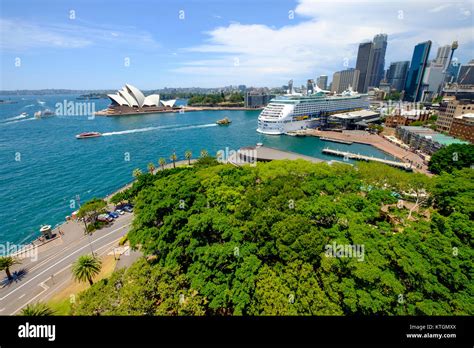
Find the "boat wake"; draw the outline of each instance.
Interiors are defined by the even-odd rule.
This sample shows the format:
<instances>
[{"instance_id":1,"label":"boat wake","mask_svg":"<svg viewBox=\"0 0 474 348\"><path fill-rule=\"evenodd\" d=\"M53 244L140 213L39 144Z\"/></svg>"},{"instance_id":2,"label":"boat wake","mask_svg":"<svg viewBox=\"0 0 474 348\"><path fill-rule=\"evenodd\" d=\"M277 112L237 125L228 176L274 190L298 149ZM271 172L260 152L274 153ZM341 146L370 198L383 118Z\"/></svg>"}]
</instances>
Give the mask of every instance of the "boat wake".
<instances>
[{"instance_id":1,"label":"boat wake","mask_svg":"<svg viewBox=\"0 0 474 348\"><path fill-rule=\"evenodd\" d=\"M4 120L5 121L10 121L17 120L21 119L26 118L29 116L27 115L20 115L12 117L11 117Z\"/></svg>"},{"instance_id":2,"label":"boat wake","mask_svg":"<svg viewBox=\"0 0 474 348\"><path fill-rule=\"evenodd\" d=\"M4 122L0 123L4 125L12 124L20 122L35 120L35 118L23 118L19 119L16 119Z\"/></svg>"},{"instance_id":3,"label":"boat wake","mask_svg":"<svg viewBox=\"0 0 474 348\"><path fill-rule=\"evenodd\" d=\"M135 133L146 132L160 129L165 130L181 130L199 128L203 128L217 126L217 124L206 124L202 125L193 125L181 127L178 125L170 125L164 126L150 127L134 129L121 131L111 132L102 133L102 136L109 136L116 135L131 134Z\"/></svg>"}]
</instances>

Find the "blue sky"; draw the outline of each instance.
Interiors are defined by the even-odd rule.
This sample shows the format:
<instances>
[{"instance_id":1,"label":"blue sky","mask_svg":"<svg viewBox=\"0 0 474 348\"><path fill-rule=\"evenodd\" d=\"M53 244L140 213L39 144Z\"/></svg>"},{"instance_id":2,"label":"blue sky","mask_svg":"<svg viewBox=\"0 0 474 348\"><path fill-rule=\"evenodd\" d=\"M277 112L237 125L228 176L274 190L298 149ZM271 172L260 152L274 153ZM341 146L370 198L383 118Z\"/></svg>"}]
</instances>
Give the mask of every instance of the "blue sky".
<instances>
[{"instance_id":1,"label":"blue sky","mask_svg":"<svg viewBox=\"0 0 474 348\"><path fill-rule=\"evenodd\" d=\"M115 89L128 82L142 89L169 87L215 87L233 84L243 84L257 86L281 86L291 78L301 85L306 79L355 66L358 42L369 40L377 33L384 32L389 34L386 62L410 59L414 44L429 39L433 41L432 58L436 53L437 47L458 40L460 46L454 56L463 64L474 57L473 27L473 1L402 0L398 1L354 0L350 1L330 0L196 0L192 1L164 0L115 1L69 0L27 1L2 0L0 16L1 42L1 89L69 88L74 89Z\"/></svg>"}]
</instances>

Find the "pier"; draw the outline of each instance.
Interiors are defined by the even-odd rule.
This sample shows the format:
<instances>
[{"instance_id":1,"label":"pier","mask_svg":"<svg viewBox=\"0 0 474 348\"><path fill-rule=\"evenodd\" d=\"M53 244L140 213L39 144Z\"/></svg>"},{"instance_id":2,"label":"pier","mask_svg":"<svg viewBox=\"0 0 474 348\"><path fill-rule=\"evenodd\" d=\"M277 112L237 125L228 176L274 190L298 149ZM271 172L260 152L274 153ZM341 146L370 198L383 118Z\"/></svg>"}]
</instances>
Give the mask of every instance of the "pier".
<instances>
[{"instance_id":1,"label":"pier","mask_svg":"<svg viewBox=\"0 0 474 348\"><path fill-rule=\"evenodd\" d=\"M237 166L247 164L256 164L256 162L267 162L275 160L295 160L302 159L313 163L328 162L321 159L296 153L287 151L283 151L278 149L264 146L260 143L255 146L243 147L229 155L226 162L233 164Z\"/></svg>"},{"instance_id":2,"label":"pier","mask_svg":"<svg viewBox=\"0 0 474 348\"><path fill-rule=\"evenodd\" d=\"M366 156L349 152L340 151L338 150L333 150L327 148L323 150L323 153L343 157L349 159L369 161L377 162L386 164L395 167L410 171L412 170L412 164L393 161L379 158Z\"/></svg>"}]
</instances>

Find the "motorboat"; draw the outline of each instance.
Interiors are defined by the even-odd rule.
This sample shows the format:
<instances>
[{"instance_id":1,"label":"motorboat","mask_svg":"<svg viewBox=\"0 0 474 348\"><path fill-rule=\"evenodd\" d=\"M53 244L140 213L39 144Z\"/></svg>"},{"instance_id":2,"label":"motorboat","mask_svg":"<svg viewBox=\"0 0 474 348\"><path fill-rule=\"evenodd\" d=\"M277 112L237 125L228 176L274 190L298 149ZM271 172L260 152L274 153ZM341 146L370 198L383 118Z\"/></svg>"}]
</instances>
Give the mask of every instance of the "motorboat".
<instances>
[{"instance_id":1,"label":"motorboat","mask_svg":"<svg viewBox=\"0 0 474 348\"><path fill-rule=\"evenodd\" d=\"M219 125L229 125L232 121L227 117L226 117L222 119L217 121L216 123Z\"/></svg>"},{"instance_id":2,"label":"motorboat","mask_svg":"<svg viewBox=\"0 0 474 348\"><path fill-rule=\"evenodd\" d=\"M77 135L76 136L77 139L82 139L98 137L102 136L102 134L98 132L84 132Z\"/></svg>"}]
</instances>

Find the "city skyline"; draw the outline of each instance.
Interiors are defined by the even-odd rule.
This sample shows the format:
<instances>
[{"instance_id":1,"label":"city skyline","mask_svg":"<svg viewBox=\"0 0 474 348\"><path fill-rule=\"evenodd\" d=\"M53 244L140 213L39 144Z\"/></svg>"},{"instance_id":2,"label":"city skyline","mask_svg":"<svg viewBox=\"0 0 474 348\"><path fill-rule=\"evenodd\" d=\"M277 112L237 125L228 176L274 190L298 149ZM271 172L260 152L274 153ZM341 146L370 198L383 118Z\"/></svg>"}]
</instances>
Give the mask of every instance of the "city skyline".
<instances>
[{"instance_id":1,"label":"city skyline","mask_svg":"<svg viewBox=\"0 0 474 348\"><path fill-rule=\"evenodd\" d=\"M355 66L359 43L372 40L376 34L385 33L389 36L385 59L385 70L391 62L409 60L414 46L420 42L431 40L433 45L429 59L433 58L438 48L458 39L459 47L455 56L464 65L471 59L474 46L470 25L473 16L470 1L459 1L448 3L434 1L385 3L380 4L369 1L352 3L342 2L317 2L309 0L275 2L270 6L265 3L251 3L253 10L241 2L210 2L215 6L200 6L201 2L161 2L159 7L148 1L137 1L136 6L139 10L130 12L128 3L121 1L115 2L113 7L107 6L107 2L90 6L90 1L41 4L30 2L20 5L12 2L3 4L0 25L3 34L1 59L2 81L1 90L56 88L81 89L114 89L129 80L144 90L165 87L213 87L243 84L251 86L280 86L293 78L296 86L320 75L332 76L334 72Z\"/></svg>"}]
</instances>

